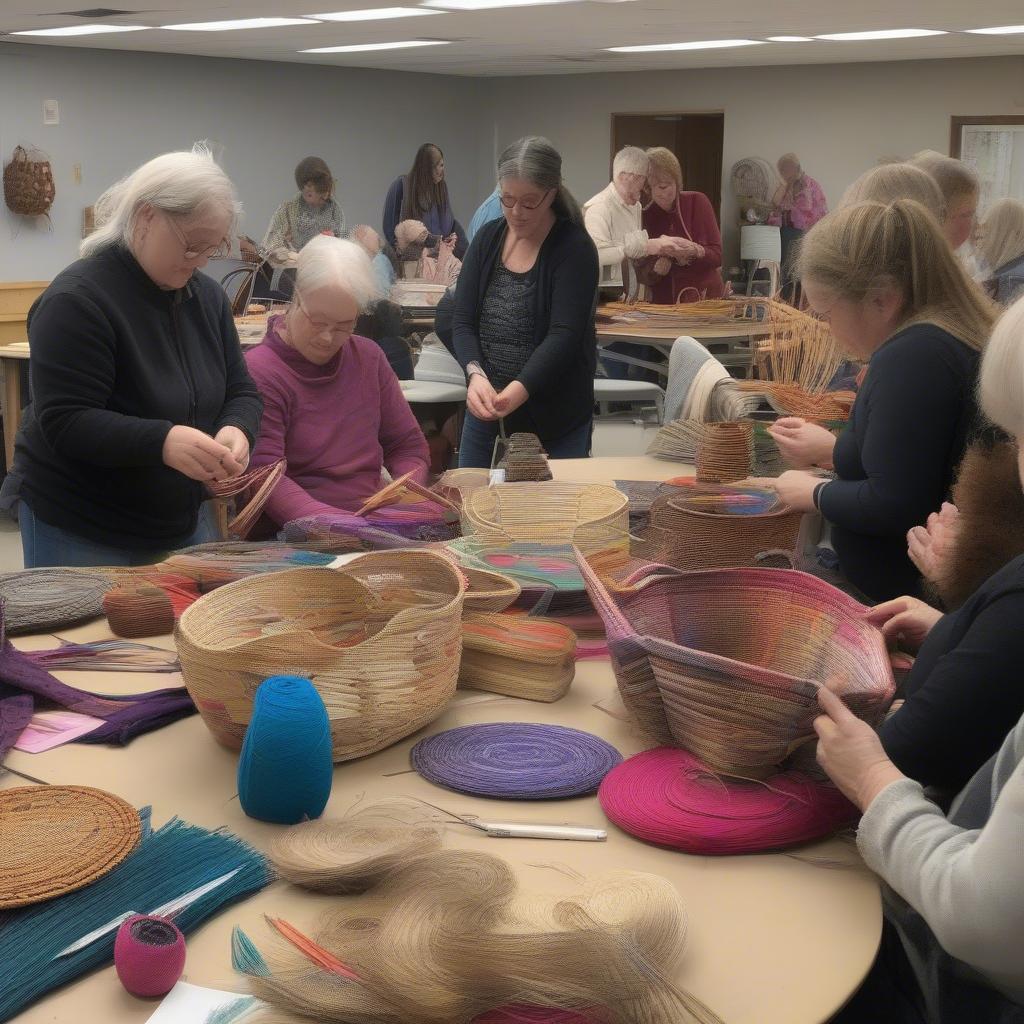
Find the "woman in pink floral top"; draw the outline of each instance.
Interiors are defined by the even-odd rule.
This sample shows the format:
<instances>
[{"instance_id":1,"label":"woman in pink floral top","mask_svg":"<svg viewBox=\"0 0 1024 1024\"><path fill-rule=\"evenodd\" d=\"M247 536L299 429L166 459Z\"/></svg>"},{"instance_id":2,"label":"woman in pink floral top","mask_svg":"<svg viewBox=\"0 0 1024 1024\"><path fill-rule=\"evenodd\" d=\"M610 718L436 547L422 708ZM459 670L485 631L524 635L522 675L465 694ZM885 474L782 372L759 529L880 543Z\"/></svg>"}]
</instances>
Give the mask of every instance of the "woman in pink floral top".
<instances>
[{"instance_id":1,"label":"woman in pink floral top","mask_svg":"<svg viewBox=\"0 0 1024 1024\"><path fill-rule=\"evenodd\" d=\"M792 283L793 246L804 234L828 213L827 199L819 183L802 171L799 159L795 153L786 153L776 163L783 180L772 199L773 211L767 223L781 226L783 287Z\"/></svg>"}]
</instances>

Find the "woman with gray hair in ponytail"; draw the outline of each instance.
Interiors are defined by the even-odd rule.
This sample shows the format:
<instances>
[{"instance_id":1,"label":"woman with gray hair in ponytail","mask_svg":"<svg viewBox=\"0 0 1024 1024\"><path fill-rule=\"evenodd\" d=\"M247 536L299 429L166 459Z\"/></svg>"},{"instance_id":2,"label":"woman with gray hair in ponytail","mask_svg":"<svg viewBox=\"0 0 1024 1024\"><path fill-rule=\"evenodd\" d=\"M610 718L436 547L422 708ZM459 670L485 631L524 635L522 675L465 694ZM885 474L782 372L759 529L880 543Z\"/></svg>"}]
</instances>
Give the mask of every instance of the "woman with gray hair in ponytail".
<instances>
[{"instance_id":1,"label":"woman with gray hair in ponytail","mask_svg":"<svg viewBox=\"0 0 1024 1024\"><path fill-rule=\"evenodd\" d=\"M599 272L597 252L583 224L580 207L562 181L560 154L547 139L531 135L509 146L499 158L498 175L503 218L483 225L466 254L455 298L453 337L456 353L468 376L467 414L460 447L460 467L489 467L498 430L535 432L552 458L584 457L589 453L593 411L593 381L596 363L595 310Z\"/></svg>"},{"instance_id":2,"label":"woman with gray hair in ponytail","mask_svg":"<svg viewBox=\"0 0 1024 1024\"><path fill-rule=\"evenodd\" d=\"M152 563L173 548L215 538L211 528L198 522L208 483L236 477L245 470L260 423L262 403L243 360L228 300L217 282L195 272L224 251L239 209L235 188L205 147L167 154L148 161L112 187L95 203L99 228L81 245L82 258L59 274L28 313L33 407L16 441L15 480L26 567L54 565L136 565Z\"/></svg>"}]
</instances>

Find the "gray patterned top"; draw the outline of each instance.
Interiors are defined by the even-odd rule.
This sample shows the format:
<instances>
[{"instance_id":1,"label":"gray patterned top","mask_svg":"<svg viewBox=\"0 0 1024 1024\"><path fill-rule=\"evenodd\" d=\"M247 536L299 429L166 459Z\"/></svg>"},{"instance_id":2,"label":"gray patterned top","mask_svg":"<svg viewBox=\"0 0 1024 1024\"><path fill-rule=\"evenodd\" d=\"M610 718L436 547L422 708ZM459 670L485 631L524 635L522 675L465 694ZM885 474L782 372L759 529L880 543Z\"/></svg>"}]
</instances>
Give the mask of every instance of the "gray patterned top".
<instances>
[{"instance_id":1,"label":"gray patterned top","mask_svg":"<svg viewBox=\"0 0 1024 1024\"><path fill-rule=\"evenodd\" d=\"M535 286L532 272L516 273L509 270L499 261L485 292L480 313L478 334L485 368L494 388L499 392L518 376L535 348Z\"/></svg>"}]
</instances>

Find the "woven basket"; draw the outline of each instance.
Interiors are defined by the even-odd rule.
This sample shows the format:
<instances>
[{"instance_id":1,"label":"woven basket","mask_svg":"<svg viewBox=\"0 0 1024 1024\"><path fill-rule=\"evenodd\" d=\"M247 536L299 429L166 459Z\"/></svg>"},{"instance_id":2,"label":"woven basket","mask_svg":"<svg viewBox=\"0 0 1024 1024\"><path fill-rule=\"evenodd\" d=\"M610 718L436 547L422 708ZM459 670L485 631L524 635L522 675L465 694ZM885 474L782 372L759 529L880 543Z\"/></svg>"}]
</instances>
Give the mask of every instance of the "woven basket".
<instances>
[{"instance_id":1,"label":"woven basket","mask_svg":"<svg viewBox=\"0 0 1024 1024\"><path fill-rule=\"evenodd\" d=\"M510 577L493 571L473 568L460 568L468 584L464 600L464 609L468 612L501 612L514 603L519 597L522 589L519 583Z\"/></svg>"},{"instance_id":2,"label":"woven basket","mask_svg":"<svg viewBox=\"0 0 1024 1024\"><path fill-rule=\"evenodd\" d=\"M634 554L684 570L698 570L716 568L752 567L763 563L765 557L783 553L790 565L796 564L798 539L802 516L773 497L766 510L744 515L742 507L734 514L724 510L710 511L698 507L702 494L687 488L655 498L642 541L634 545Z\"/></svg>"},{"instance_id":3,"label":"woven basket","mask_svg":"<svg viewBox=\"0 0 1024 1024\"><path fill-rule=\"evenodd\" d=\"M753 425L748 422L705 423L696 450L696 476L699 481L718 483L728 483L743 479L750 475L753 458Z\"/></svg>"},{"instance_id":4,"label":"woven basket","mask_svg":"<svg viewBox=\"0 0 1024 1024\"><path fill-rule=\"evenodd\" d=\"M459 679L460 687L497 693L501 695L552 703L567 694L575 673L576 637L572 630L558 623L543 619L523 616L466 613L463 624L463 655Z\"/></svg>"},{"instance_id":5,"label":"woven basket","mask_svg":"<svg viewBox=\"0 0 1024 1024\"><path fill-rule=\"evenodd\" d=\"M16 146L11 161L4 166L3 177L5 203L12 212L24 216L34 217L48 214L55 198L55 186L50 163L37 150L30 153L20 146Z\"/></svg>"},{"instance_id":6,"label":"woven basket","mask_svg":"<svg viewBox=\"0 0 1024 1024\"><path fill-rule=\"evenodd\" d=\"M543 544L573 543L590 557L599 556L602 564L613 565L623 563L629 554L628 498L614 487L554 482L504 484L475 490L465 495L462 507L462 533L476 541L504 546L511 542L523 542Z\"/></svg>"},{"instance_id":7,"label":"woven basket","mask_svg":"<svg viewBox=\"0 0 1024 1024\"><path fill-rule=\"evenodd\" d=\"M775 772L798 746L814 737L812 722L819 713L817 685L831 679L845 703L860 717L875 722L892 700L895 685L882 634L864 621L863 606L818 578L788 569L730 569L685 573L662 566L645 566L617 587L608 587L582 558L581 567L591 598L604 621L613 665L622 699L640 726L660 743L685 748L715 771L744 778L763 778Z\"/></svg>"},{"instance_id":8,"label":"woven basket","mask_svg":"<svg viewBox=\"0 0 1024 1024\"><path fill-rule=\"evenodd\" d=\"M204 596L181 615L175 634L185 683L213 737L227 746L240 749L257 687L270 675L291 674L309 677L325 702L331 726L335 762L376 752L439 717L456 688L460 659L464 580L449 558L420 550L369 553L338 569L302 568L256 576L229 584Z\"/></svg>"}]
</instances>

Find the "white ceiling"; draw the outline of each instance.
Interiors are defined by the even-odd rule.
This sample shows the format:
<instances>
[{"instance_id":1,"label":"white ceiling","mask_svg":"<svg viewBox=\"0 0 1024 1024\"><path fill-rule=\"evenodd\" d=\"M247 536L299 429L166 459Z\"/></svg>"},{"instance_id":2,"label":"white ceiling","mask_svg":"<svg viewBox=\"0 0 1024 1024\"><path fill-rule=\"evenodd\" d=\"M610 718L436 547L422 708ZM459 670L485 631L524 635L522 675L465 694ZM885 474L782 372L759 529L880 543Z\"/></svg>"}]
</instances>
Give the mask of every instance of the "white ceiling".
<instances>
[{"instance_id":1,"label":"white ceiling","mask_svg":"<svg viewBox=\"0 0 1024 1024\"><path fill-rule=\"evenodd\" d=\"M84 23L81 19L56 12L101 7L133 10L133 15L87 20L153 26L152 31L65 38L6 37L12 42L320 64L474 76L512 75L919 59L1024 54L1024 35L984 36L963 34L963 29L1024 23L1022 0L992 0L971 4L958 0L758 0L718 0L581 0L573 3L357 23L327 23L271 29L208 33L160 31L156 25L271 16L303 16L322 12L417 4L419 0L254 0L244 3L227 0L0 0L0 33ZM605 53L606 47L649 43L801 35L912 27L949 30L951 35L889 41L778 43L719 50L633 54ZM298 54L304 48L425 38L449 39L453 44L416 49L325 55Z\"/></svg>"}]
</instances>

